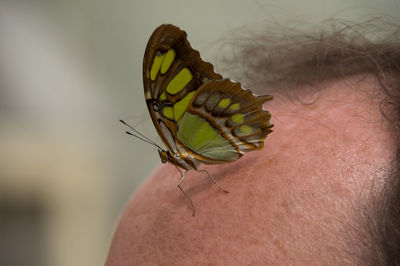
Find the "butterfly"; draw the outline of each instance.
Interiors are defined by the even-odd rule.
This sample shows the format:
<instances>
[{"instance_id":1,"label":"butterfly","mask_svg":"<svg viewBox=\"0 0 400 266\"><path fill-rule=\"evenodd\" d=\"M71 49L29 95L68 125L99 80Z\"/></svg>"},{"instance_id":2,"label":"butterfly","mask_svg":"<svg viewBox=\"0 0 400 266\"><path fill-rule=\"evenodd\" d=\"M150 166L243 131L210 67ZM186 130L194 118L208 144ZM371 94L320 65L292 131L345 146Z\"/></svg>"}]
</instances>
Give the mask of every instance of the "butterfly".
<instances>
[{"instance_id":1,"label":"butterfly","mask_svg":"<svg viewBox=\"0 0 400 266\"><path fill-rule=\"evenodd\" d=\"M143 78L145 99L151 118L158 133L167 149L163 149L154 143L158 148L160 158L162 163L170 162L177 167L185 170L179 182L178 187L190 201L194 216L195 208L189 194L182 189L181 184L186 174L190 170L206 172L214 184L224 191L207 171L199 169L200 163L209 164L218 164L232 162L238 159L246 152L262 149L265 137L271 132L270 113L262 108L265 101L272 100L272 95L256 96L250 91L243 88L239 83L224 78L219 74L214 72L213 65L202 60L198 51L194 50L191 46L184 31L174 25L164 24L155 29L148 42L145 52L143 63Z\"/></svg>"}]
</instances>

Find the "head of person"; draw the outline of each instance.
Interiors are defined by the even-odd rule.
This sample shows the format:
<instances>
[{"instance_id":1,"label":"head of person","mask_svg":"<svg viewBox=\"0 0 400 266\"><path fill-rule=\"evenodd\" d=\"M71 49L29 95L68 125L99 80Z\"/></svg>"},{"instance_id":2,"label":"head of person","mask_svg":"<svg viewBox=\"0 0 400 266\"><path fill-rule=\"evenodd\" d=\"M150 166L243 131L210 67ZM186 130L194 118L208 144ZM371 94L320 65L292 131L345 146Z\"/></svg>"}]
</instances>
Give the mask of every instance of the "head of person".
<instances>
[{"instance_id":1,"label":"head of person","mask_svg":"<svg viewBox=\"0 0 400 266\"><path fill-rule=\"evenodd\" d=\"M256 93L273 95L274 99L263 106L271 112L274 132L267 136L263 150L248 153L233 163L218 165L204 165L222 187L230 191L227 195L213 185L204 173L190 171L181 185L192 197L197 210L194 218L187 199L176 187L181 175L172 164L161 165L136 191L123 212L108 255L107 265L131 265L154 264L177 265L203 264L222 265L312 264L327 265L386 265L400 263L400 89L400 28L398 24L376 20L351 25L335 22L328 28L325 24L308 31L267 26L261 33L238 32L239 39L235 43L236 58L228 64L231 76Z\"/></svg>"}]
</instances>

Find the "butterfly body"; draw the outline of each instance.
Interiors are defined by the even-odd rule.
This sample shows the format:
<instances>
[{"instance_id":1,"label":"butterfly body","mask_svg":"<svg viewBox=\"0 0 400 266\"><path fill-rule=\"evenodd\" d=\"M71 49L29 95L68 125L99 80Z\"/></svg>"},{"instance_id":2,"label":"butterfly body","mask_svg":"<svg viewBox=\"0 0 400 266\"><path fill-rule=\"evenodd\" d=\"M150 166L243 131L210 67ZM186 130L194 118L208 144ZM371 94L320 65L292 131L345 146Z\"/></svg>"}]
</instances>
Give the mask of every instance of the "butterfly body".
<instances>
[{"instance_id":1,"label":"butterfly body","mask_svg":"<svg viewBox=\"0 0 400 266\"><path fill-rule=\"evenodd\" d=\"M246 152L263 148L265 137L271 132L270 115L268 111L263 110L262 106L265 101L272 99L272 96L256 96L249 91L242 88L240 84L227 79L223 79L221 75L214 72L213 66L201 59L199 53L190 46L185 32L173 25L164 24L158 27L153 33L147 45L143 63L143 75L145 98L151 117L159 135L168 149L159 151L162 162L169 162L185 170L198 169L200 163L211 164L225 163L237 160Z\"/></svg>"}]
</instances>

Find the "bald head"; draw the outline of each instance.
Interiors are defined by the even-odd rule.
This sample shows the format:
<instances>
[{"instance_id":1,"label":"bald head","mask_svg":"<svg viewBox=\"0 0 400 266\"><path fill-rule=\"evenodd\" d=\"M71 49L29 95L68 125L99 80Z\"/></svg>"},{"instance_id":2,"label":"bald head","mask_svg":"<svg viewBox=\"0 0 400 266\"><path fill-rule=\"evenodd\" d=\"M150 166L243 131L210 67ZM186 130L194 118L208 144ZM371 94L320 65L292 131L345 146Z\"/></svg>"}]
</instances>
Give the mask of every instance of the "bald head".
<instances>
[{"instance_id":1,"label":"bald head","mask_svg":"<svg viewBox=\"0 0 400 266\"><path fill-rule=\"evenodd\" d=\"M352 264L359 253L359 239L367 237L366 229L355 213L363 206L371 187L376 186L389 170L389 162L393 160L395 151L392 138L383 120L379 104L382 99L373 77L352 77L330 82L311 104L304 104L300 101L277 95L266 107L271 113L275 131L266 138L264 150L250 152L234 163L202 167L209 171L223 188L230 190L229 194L222 193L212 184L204 173L190 172L181 186L190 194L197 209L196 217L192 217L191 206L176 186L180 176L174 166L166 165L158 168L137 191L126 206L116 231L106 265L177 264L264 264L308 264L312 262L325 265Z\"/></svg>"}]
</instances>

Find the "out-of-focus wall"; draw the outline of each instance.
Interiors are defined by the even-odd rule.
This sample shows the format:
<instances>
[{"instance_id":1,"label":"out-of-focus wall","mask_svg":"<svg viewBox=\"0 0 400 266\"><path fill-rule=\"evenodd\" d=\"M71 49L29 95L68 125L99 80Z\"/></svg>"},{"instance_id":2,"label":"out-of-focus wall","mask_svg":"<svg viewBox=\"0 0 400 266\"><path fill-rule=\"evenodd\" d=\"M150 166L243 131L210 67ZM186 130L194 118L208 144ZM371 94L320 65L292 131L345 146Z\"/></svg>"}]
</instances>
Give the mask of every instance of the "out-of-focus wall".
<instances>
[{"instance_id":1,"label":"out-of-focus wall","mask_svg":"<svg viewBox=\"0 0 400 266\"><path fill-rule=\"evenodd\" d=\"M144 103L141 73L142 58L148 38L156 26L163 23L173 23L186 30L193 46L201 52L204 59L214 61L221 44L220 39L239 26L259 24L266 20L281 23L312 23L332 16L352 20L371 13L400 16L400 1L349 0L327 1L314 0L301 1L257 1L222 0L184 1L128 1L124 0L108 1L91 0L15 1L0 0L0 257L0 265L99 265L103 264L118 216L124 205L139 184L160 161L155 148L124 134L125 129L117 120L124 119L159 143Z\"/></svg>"}]
</instances>

